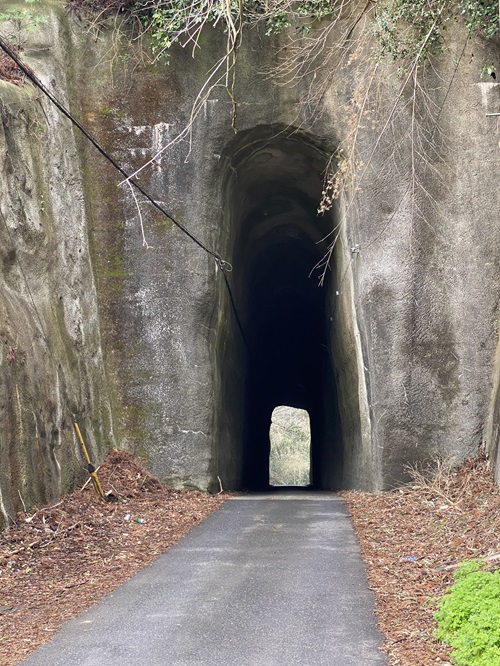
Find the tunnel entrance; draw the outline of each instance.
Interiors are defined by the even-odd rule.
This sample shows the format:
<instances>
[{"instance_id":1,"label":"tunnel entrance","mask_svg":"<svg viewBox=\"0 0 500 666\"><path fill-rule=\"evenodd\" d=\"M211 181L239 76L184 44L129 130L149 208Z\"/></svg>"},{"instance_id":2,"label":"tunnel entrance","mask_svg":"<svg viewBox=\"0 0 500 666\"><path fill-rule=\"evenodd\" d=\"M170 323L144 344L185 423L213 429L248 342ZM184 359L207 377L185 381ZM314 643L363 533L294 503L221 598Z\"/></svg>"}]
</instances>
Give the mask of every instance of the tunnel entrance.
<instances>
[{"instance_id":1,"label":"tunnel entrance","mask_svg":"<svg viewBox=\"0 0 500 666\"><path fill-rule=\"evenodd\" d=\"M310 465L311 461L310 448L310 419L307 411L284 405L280 405L273 409L269 431L270 445L270 459L269 486L287 486L308 487L310 483Z\"/></svg>"},{"instance_id":2,"label":"tunnel entrance","mask_svg":"<svg viewBox=\"0 0 500 666\"><path fill-rule=\"evenodd\" d=\"M341 345L337 344L333 311L339 268L328 274L322 288L312 268L324 257L338 218L335 209L319 216L317 212L322 195L324 175L330 153L317 146L310 138L299 133L272 127L261 127L241 134L232 142L223 158L224 226L227 242L226 256L230 257L233 268L230 279L233 300L238 312L237 318L225 289L221 291L221 305L218 312L217 383L220 389L217 414L217 442L214 449L214 478L223 475L226 487L260 490L270 487L270 449L269 426L273 409L280 404L308 411L310 419L310 485L316 489L335 489L344 485L345 451L357 434L345 408L341 410L340 387L349 400L349 410L360 415L347 381L353 380L353 395L357 390L354 376L339 383L337 367L346 367ZM343 426L346 422L350 432L347 440Z\"/></svg>"}]
</instances>

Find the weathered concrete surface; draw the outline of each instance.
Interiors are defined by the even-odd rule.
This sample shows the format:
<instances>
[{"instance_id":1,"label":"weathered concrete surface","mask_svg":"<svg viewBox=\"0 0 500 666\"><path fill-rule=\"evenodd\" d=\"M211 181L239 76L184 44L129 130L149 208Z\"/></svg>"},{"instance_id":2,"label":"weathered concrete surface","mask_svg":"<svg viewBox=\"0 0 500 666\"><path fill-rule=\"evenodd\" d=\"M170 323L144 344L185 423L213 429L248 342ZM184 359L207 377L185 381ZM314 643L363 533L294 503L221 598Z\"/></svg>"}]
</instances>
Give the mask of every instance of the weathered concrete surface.
<instances>
[{"instance_id":1,"label":"weathered concrete surface","mask_svg":"<svg viewBox=\"0 0 500 666\"><path fill-rule=\"evenodd\" d=\"M77 417L93 458L113 444L112 420L103 368L97 300L88 246L87 215L76 143L71 126L53 106L28 87L21 89L0 80L0 341L0 522L13 519L17 509L50 503L85 477L82 452L73 432L72 419ZM40 77L65 104L69 104L74 82L70 54L70 34L64 11L56 6L56 11L47 13L48 20L41 33L30 33L30 63Z\"/></svg>"},{"instance_id":2,"label":"weathered concrete surface","mask_svg":"<svg viewBox=\"0 0 500 666\"><path fill-rule=\"evenodd\" d=\"M149 190L210 247L235 264L230 278L241 320L250 337L254 320L248 291L260 279L248 257L264 256L273 241L272 230L281 228L286 246L308 222L284 224L276 216L272 228L259 215L275 186L288 201L313 199L311 188L299 182L300 161L311 143L327 157L357 129L357 155L347 179L352 184L330 215L330 225L340 222L341 233L333 259L333 273L325 288L327 340L323 367L336 379L322 377L322 405L317 417L320 485L380 488L404 480L406 465L440 456L462 459L474 453L486 437L497 334L499 232L498 228L498 141L496 120L485 115L497 108L499 84L480 82L476 58L491 59L494 49L471 43L461 55L451 42L451 54L439 58L414 106L400 102L397 78L386 80L391 68L381 65L371 89L364 74L369 46L365 44L325 87L320 112L312 118L302 103L310 82L280 88L258 73L275 64L276 41L263 48L259 35L247 34L238 59L236 137L231 126L231 103L223 89L216 89L193 126L192 141L172 147L154 167L140 175ZM155 213L146 219L146 233L153 250L142 249L136 213L129 197L113 195L116 177L97 170L97 196L90 198L99 228L95 235L112 234L107 217L94 206L98 198L111 200L126 227L100 246L99 260L113 264L107 249L118 250L124 273L111 315L122 352L115 356L127 408L138 412L129 437L143 440L155 470L163 477L204 486L220 477L227 488L245 485L245 460L255 454L244 443L246 425L255 422L248 395L260 391L247 385L253 368L262 361L261 346L247 353L216 264ZM176 53L169 68L115 69L114 90L99 63L103 52L93 51L86 70L93 74L86 84L85 109L95 131L131 169L153 156L160 143L176 136L188 121L191 102L216 54L209 34L201 58L192 61L186 52ZM247 155L262 154L261 168L248 167ZM258 437L264 438L269 425L261 410ZM322 170L309 158L309 171L321 181ZM247 234L245 224L261 224L262 233ZM370 112L358 125L356 113L362 105ZM295 146L295 158L283 145Z\"/></svg>"},{"instance_id":3,"label":"weathered concrete surface","mask_svg":"<svg viewBox=\"0 0 500 666\"><path fill-rule=\"evenodd\" d=\"M91 610L65 625L50 643L23 662L27 666L102 666L135 666L139 662L145 665L207 666L216 662L222 666L245 666L297 664L304 666L381 666L388 661L379 650L382 640L375 623L373 598L367 587L359 547L343 501L337 498L316 495L314 499L252 499L230 500L174 547Z\"/></svg>"},{"instance_id":4,"label":"weathered concrete surface","mask_svg":"<svg viewBox=\"0 0 500 666\"><path fill-rule=\"evenodd\" d=\"M486 441L488 444L488 448L491 455L494 466L496 481L500 483L500 463L499 459L500 445L500 342L497 349L496 358L493 373L493 386L492 397L486 431Z\"/></svg>"},{"instance_id":5,"label":"weathered concrete surface","mask_svg":"<svg viewBox=\"0 0 500 666\"><path fill-rule=\"evenodd\" d=\"M127 186L117 187L121 178L84 142L43 102L52 127L41 139L22 139L22 118L14 116L5 135L27 155L2 176L2 209L17 195L5 179L23 181L29 154L48 140L37 167L40 185L20 197L21 206L35 208L43 192L46 212L58 196L58 213L45 213L56 255L38 242L31 280L37 287L36 300L55 313L54 294L60 284L65 317L59 317L52 340L65 340L76 319L85 328L85 351L71 332L62 363L68 387L86 386L90 401L68 388L78 413L84 403L100 442L111 442L108 417L98 411L105 382L98 336L100 326L118 443L144 453L159 476L181 486L218 487L218 475L226 488L263 484L269 403L284 393L270 390L265 371L276 349L258 332L267 329L290 347L292 384L302 385L288 397L297 407L310 405L315 483L322 488L343 486L379 489L404 480L406 465L440 456L461 459L475 453L483 441L494 456L498 445L498 371L494 356L498 345L499 258L498 119L500 86L479 79L480 64L498 58L497 42L463 44L462 33L449 31L448 46L414 87L411 82L401 96L401 79L387 62L376 66L370 56L372 44L362 21L357 24L348 58L331 51L362 6L352 2L328 40L325 65L293 85L278 85L277 74L261 75L277 64L276 51L285 38L266 40L255 31L245 33L236 70L236 134L232 124L232 102L223 87L215 88L193 124L191 136L162 154L139 177L143 186L206 245L234 264L229 279L251 349L245 347L217 264L167 220L139 199L148 247L144 247L135 203ZM181 49L173 54L171 66L146 64L135 47L105 29L96 40L80 22L67 26L55 2L44 5L52 20L30 39L51 42L48 52L30 44L25 56L125 168L137 169L187 126L193 101L225 43L216 32L206 31L197 59ZM315 218L325 164L340 145L347 188L326 217ZM319 233L338 224L340 233L321 298L314 296L307 275L328 243L315 245ZM38 372L41 404L54 404L55 370L40 340L35 346L44 361ZM10 346L21 328L27 334L23 345L36 338L36 314L24 293L25 320L17 319L2 335ZM12 273L7 252L2 271L2 299L6 301ZM26 102L31 94L2 84L2 100L13 94ZM18 210L8 224L30 228ZM297 310L269 294L287 294ZM297 314L298 335L288 337L291 321ZM353 135L356 139L355 156L348 158ZM23 409L30 414L32 398L26 397ZM264 385L269 387L261 405L258 398ZM35 356L24 366L34 373ZM296 380L305 365L313 371ZM272 324L273 311L286 314ZM16 294L25 289L18 274ZM270 275L268 295L262 275Z\"/></svg>"}]
</instances>

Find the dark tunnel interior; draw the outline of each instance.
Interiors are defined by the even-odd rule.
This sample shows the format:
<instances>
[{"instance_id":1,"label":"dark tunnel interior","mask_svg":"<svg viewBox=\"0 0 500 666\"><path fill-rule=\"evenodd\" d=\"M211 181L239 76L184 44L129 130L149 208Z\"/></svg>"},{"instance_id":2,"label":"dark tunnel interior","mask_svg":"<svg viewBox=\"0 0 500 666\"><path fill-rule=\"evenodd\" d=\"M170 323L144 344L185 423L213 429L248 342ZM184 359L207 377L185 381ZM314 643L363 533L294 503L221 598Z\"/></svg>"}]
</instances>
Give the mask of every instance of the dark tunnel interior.
<instances>
[{"instance_id":1,"label":"dark tunnel interior","mask_svg":"<svg viewBox=\"0 0 500 666\"><path fill-rule=\"evenodd\" d=\"M334 225L333 213L317 216L326 162L325 154L308 141L296 135L281 135L273 137L256 137L232 156L232 169L236 175L229 185L230 226L232 235L233 287L249 351L244 349L240 336L233 326L232 343L240 349L239 378L243 385L241 405L243 427L240 457L240 487L249 490L269 489L270 422L273 409L280 404L300 408L309 411L311 429L311 487L317 489L331 489L339 486L342 469L342 447L336 389L330 349L328 305L332 281L329 276L324 286L318 286L318 274L312 269L324 257L328 244L327 237Z\"/></svg>"}]
</instances>

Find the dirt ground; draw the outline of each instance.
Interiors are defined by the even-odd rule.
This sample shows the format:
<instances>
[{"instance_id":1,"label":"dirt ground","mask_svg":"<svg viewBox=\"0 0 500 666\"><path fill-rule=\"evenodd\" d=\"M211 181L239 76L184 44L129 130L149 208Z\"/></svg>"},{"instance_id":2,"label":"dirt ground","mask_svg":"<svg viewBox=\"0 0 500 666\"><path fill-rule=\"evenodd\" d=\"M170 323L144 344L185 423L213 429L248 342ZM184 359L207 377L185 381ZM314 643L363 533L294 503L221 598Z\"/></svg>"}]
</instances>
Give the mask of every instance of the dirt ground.
<instances>
[{"instance_id":1,"label":"dirt ground","mask_svg":"<svg viewBox=\"0 0 500 666\"><path fill-rule=\"evenodd\" d=\"M389 656L390 666L419 666L444 665L449 663L449 651L434 638L435 625L433 617L439 600L451 583L456 564L466 559L485 558L493 569L500 561L500 489L494 482L486 458L480 457L466 463L454 472L442 465L433 481L427 481L422 474L414 474L414 483L398 490L374 495L360 492L342 493L353 517L368 572L368 581L376 596L378 621L386 639L384 649Z\"/></svg>"},{"instance_id":2,"label":"dirt ground","mask_svg":"<svg viewBox=\"0 0 500 666\"><path fill-rule=\"evenodd\" d=\"M19 514L17 524L0 534L0 666L15 666L30 652L49 640L64 621L86 609L168 548L224 501L224 495L212 496L200 492L168 490L135 463L127 453L114 451L98 471L104 491L112 493L115 501L103 503L94 492L91 484L66 496L57 505L28 514ZM432 482L417 474L413 483L398 490L377 494L354 492L342 493L352 514L367 567L369 584L376 596L378 621L386 637L385 649L391 666L445 666L449 661L449 652L434 637L435 626L433 616L437 602L451 582L455 565L466 558L489 557L492 567L499 559L495 557L500 551L500 490L491 477L487 460L480 458L466 463L459 470L451 471L442 467Z\"/></svg>"},{"instance_id":3,"label":"dirt ground","mask_svg":"<svg viewBox=\"0 0 500 666\"><path fill-rule=\"evenodd\" d=\"M196 491L177 491L163 487L158 480L149 475L125 452L113 451L99 469L98 476L104 491L112 493L114 501L104 502L96 495L91 484L66 496L55 506L37 511L33 514L18 514L17 524L0 533L0 666L13 666L25 658L27 654L48 641L63 622L88 608L171 546L223 502L222 496L215 496Z\"/></svg>"}]
</instances>

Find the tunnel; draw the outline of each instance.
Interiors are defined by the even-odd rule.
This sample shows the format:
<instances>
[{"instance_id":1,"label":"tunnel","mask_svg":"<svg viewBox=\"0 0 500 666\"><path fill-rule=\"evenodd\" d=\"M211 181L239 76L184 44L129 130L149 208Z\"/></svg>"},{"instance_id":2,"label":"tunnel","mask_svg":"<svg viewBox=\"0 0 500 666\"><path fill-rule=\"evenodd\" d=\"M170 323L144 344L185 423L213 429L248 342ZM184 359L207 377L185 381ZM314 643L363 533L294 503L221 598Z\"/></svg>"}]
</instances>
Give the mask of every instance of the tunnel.
<instances>
[{"instance_id":1,"label":"tunnel","mask_svg":"<svg viewBox=\"0 0 500 666\"><path fill-rule=\"evenodd\" d=\"M336 270L328 270L323 286L319 286L317 265L324 257L337 223L335 207L321 216L317 213L330 153L299 132L272 127L251 130L234 141L224 156L224 174L222 180L225 248L233 269L227 276L231 294L222 293L218 319L217 368L217 421L213 476L230 488L256 491L269 489L270 426L273 409L280 404L307 410L310 418L311 488L316 489L336 489L345 485L344 454L346 447L340 403L332 305L337 285Z\"/></svg>"}]
</instances>

